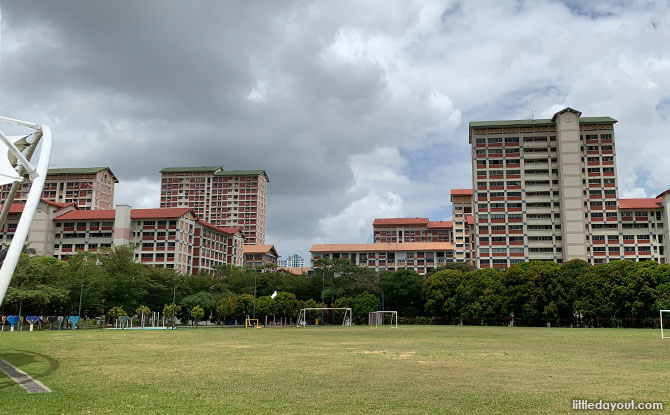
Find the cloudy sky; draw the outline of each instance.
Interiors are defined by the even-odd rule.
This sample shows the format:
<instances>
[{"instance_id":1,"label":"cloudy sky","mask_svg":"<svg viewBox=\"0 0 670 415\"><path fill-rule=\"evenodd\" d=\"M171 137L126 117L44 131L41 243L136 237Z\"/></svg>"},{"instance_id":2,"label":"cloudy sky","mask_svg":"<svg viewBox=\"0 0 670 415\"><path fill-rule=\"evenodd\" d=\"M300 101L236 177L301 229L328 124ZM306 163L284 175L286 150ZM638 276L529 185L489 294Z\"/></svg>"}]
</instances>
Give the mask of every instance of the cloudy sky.
<instances>
[{"instance_id":1,"label":"cloudy sky","mask_svg":"<svg viewBox=\"0 0 670 415\"><path fill-rule=\"evenodd\" d=\"M312 243L363 242L370 240L373 217L424 216L437 220L450 218L449 188L471 186L467 122L477 120L543 118L568 105L582 111L585 116L611 116L619 120L616 131L620 195L627 197L654 196L670 186L670 4L666 1L371 1L103 1L0 0L0 111L2 115L51 124L56 142L52 167L109 165L119 178L115 202L153 208L159 204L159 170L165 166L222 165L227 169L265 169L270 175L268 241L276 245L280 254L298 253L305 256Z\"/></svg>"}]
</instances>

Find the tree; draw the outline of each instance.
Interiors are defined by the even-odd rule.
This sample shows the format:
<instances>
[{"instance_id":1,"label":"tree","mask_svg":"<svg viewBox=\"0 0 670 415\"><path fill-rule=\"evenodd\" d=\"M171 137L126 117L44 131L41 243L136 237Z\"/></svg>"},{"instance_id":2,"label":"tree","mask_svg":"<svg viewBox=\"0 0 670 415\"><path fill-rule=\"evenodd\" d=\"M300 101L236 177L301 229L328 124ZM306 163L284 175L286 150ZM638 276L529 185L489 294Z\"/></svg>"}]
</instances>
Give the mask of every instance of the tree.
<instances>
[{"instance_id":1,"label":"tree","mask_svg":"<svg viewBox=\"0 0 670 415\"><path fill-rule=\"evenodd\" d=\"M205 312L203 308L198 305L197 305L191 310L190 314L194 321L194 324L197 325L200 320L204 317Z\"/></svg>"},{"instance_id":2,"label":"tree","mask_svg":"<svg viewBox=\"0 0 670 415\"><path fill-rule=\"evenodd\" d=\"M365 292L358 295L354 298L353 314L353 318L359 323L363 323L368 320L368 312L379 311L380 307L380 302L378 298L373 294Z\"/></svg>"},{"instance_id":3,"label":"tree","mask_svg":"<svg viewBox=\"0 0 670 415\"><path fill-rule=\"evenodd\" d=\"M52 309L57 305L66 302L69 293L67 289L58 286L58 273L62 270L62 265L56 258L48 257L36 257L32 258L26 255L21 256L5 298L5 303L15 305L22 314L45 314L45 310Z\"/></svg>"},{"instance_id":4,"label":"tree","mask_svg":"<svg viewBox=\"0 0 670 415\"><path fill-rule=\"evenodd\" d=\"M416 316L423 311L423 302L421 293L423 280L414 270L400 270L396 271L383 273L380 278L380 289L383 300L384 309L398 311L398 314L405 317L412 317Z\"/></svg>"},{"instance_id":5,"label":"tree","mask_svg":"<svg viewBox=\"0 0 670 415\"><path fill-rule=\"evenodd\" d=\"M169 320L174 318L176 314L174 312L178 313L182 310L180 305L169 304L165 304L163 308L163 313L165 318Z\"/></svg>"},{"instance_id":6,"label":"tree","mask_svg":"<svg viewBox=\"0 0 670 415\"><path fill-rule=\"evenodd\" d=\"M226 318L234 315L236 308L236 297L231 295L232 296L225 296L220 299L217 303L216 310L219 317L225 322Z\"/></svg>"},{"instance_id":7,"label":"tree","mask_svg":"<svg viewBox=\"0 0 670 415\"><path fill-rule=\"evenodd\" d=\"M196 293L183 298L180 303L188 310L192 310L195 306L199 306L203 308L206 312L213 313L216 306L216 302L213 296L210 292L204 291L200 291Z\"/></svg>"},{"instance_id":8,"label":"tree","mask_svg":"<svg viewBox=\"0 0 670 415\"><path fill-rule=\"evenodd\" d=\"M257 299L256 307L257 311L257 316L268 316L275 315L277 307L274 300L269 296L262 296Z\"/></svg>"},{"instance_id":9,"label":"tree","mask_svg":"<svg viewBox=\"0 0 670 415\"><path fill-rule=\"evenodd\" d=\"M235 315L241 320L245 319L249 315L252 313L254 300L253 296L249 294L242 294L237 297L236 302Z\"/></svg>"},{"instance_id":10,"label":"tree","mask_svg":"<svg viewBox=\"0 0 670 415\"><path fill-rule=\"evenodd\" d=\"M123 307L119 306L115 306L108 310L107 314L109 318L113 321L122 316L127 316L127 314L123 308Z\"/></svg>"},{"instance_id":11,"label":"tree","mask_svg":"<svg viewBox=\"0 0 670 415\"><path fill-rule=\"evenodd\" d=\"M275 298L276 306L277 310L277 314L283 317L296 317L299 310L299 305L298 301L293 293L283 292L279 292Z\"/></svg>"},{"instance_id":12,"label":"tree","mask_svg":"<svg viewBox=\"0 0 670 415\"><path fill-rule=\"evenodd\" d=\"M460 310L460 307L449 306L446 302L453 296L460 279L462 278L462 272L453 270L445 270L434 273L423 281L422 290L422 295L424 302L424 308L429 317L443 318L448 316L452 320L457 316L456 309Z\"/></svg>"}]
</instances>

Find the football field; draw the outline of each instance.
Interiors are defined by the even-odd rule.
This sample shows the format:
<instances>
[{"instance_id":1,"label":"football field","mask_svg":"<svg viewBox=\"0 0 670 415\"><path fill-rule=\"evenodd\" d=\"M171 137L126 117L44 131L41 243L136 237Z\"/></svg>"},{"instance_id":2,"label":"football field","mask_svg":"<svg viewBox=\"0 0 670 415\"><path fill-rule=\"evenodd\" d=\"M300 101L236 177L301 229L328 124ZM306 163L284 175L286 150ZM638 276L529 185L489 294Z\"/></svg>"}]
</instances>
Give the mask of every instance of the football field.
<instances>
[{"instance_id":1,"label":"football field","mask_svg":"<svg viewBox=\"0 0 670 415\"><path fill-rule=\"evenodd\" d=\"M572 399L615 401L662 402L670 412L670 340L661 340L658 329L588 329L431 326L401 326L397 329L360 327L276 328L250 329L106 330L0 333L0 356L51 388L52 393L30 395L10 378L0 374L0 414L223 414L290 413L313 414L384 413L511 414L581 413L572 409ZM634 413L659 413L651 411L638 411Z\"/></svg>"}]
</instances>

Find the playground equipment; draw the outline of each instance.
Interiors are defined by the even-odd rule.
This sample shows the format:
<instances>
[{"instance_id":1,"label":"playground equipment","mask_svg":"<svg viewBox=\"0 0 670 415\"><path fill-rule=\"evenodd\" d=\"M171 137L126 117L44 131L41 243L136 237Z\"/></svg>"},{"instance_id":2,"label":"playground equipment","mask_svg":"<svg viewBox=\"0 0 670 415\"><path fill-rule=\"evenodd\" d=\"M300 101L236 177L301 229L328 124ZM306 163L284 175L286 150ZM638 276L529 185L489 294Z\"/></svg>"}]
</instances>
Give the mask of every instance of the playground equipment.
<instances>
[{"instance_id":1,"label":"playground equipment","mask_svg":"<svg viewBox=\"0 0 670 415\"><path fill-rule=\"evenodd\" d=\"M132 320L127 316L119 316L115 322L115 328L125 329L126 328L132 328Z\"/></svg>"},{"instance_id":2,"label":"playground equipment","mask_svg":"<svg viewBox=\"0 0 670 415\"><path fill-rule=\"evenodd\" d=\"M80 317L78 316L71 315L68 320L69 320L72 326L72 330L74 330L78 327L76 327L80 319Z\"/></svg>"},{"instance_id":3,"label":"playground equipment","mask_svg":"<svg viewBox=\"0 0 670 415\"><path fill-rule=\"evenodd\" d=\"M29 326L29 331L32 332L33 330L34 324L39 322L40 321L40 317L38 316L27 316L26 319L26 321L28 321L30 328Z\"/></svg>"},{"instance_id":4,"label":"playground equipment","mask_svg":"<svg viewBox=\"0 0 670 415\"><path fill-rule=\"evenodd\" d=\"M16 324L19 322L19 316L15 315L11 315L7 317L7 321L9 322L10 326L10 332L13 332L15 329Z\"/></svg>"},{"instance_id":5,"label":"playground equipment","mask_svg":"<svg viewBox=\"0 0 670 415\"><path fill-rule=\"evenodd\" d=\"M0 269L0 304L2 303L25 243L33 217L39 203L47 173L52 148L51 131L48 126L0 116L0 126L7 127L11 129L27 129L31 132L15 136L7 136L0 128L0 185L12 184L8 197L3 202L2 210L0 214L0 227L4 225L15 196L26 174L32 182L19 222ZM37 146L41 141L41 148L37 166L36 168L29 162Z\"/></svg>"}]
</instances>

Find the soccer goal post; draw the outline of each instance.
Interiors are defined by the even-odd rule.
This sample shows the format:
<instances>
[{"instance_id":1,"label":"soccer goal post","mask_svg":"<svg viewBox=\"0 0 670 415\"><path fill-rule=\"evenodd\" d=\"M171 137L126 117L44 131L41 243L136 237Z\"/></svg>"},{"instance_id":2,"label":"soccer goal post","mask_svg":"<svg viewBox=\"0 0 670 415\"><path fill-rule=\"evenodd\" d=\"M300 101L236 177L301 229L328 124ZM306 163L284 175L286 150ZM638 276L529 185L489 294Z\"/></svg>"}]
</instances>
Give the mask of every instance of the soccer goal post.
<instances>
[{"instance_id":1,"label":"soccer goal post","mask_svg":"<svg viewBox=\"0 0 670 415\"><path fill-rule=\"evenodd\" d=\"M297 327L307 327L307 313L311 311L343 311L342 327L351 326L352 316L352 308L341 308L326 307L322 308L304 308L300 310L297 321Z\"/></svg>"},{"instance_id":2,"label":"soccer goal post","mask_svg":"<svg viewBox=\"0 0 670 415\"><path fill-rule=\"evenodd\" d=\"M398 328L398 318L397 311L376 311L369 313L369 326L379 327L384 325L388 322L389 326L393 328Z\"/></svg>"},{"instance_id":3,"label":"soccer goal post","mask_svg":"<svg viewBox=\"0 0 670 415\"><path fill-rule=\"evenodd\" d=\"M660 310L660 320L661 338L663 339L670 338L670 336L665 336L664 333L664 325L663 321L664 317L664 314L666 314L669 316L666 318L670 319L670 310Z\"/></svg>"},{"instance_id":4,"label":"soccer goal post","mask_svg":"<svg viewBox=\"0 0 670 415\"><path fill-rule=\"evenodd\" d=\"M247 318L245 321L245 328L250 328L248 327L256 328L260 328L259 321L259 319L255 319Z\"/></svg>"}]
</instances>

